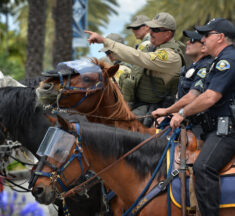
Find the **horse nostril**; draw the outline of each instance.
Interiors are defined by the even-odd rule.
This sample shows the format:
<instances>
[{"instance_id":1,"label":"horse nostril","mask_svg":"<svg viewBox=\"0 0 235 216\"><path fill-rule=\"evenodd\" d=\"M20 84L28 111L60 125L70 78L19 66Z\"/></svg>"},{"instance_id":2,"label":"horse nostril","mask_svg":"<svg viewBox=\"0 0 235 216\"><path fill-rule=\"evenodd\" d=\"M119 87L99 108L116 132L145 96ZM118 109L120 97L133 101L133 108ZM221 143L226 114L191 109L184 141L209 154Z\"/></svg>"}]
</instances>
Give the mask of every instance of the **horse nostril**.
<instances>
[{"instance_id":1,"label":"horse nostril","mask_svg":"<svg viewBox=\"0 0 235 216\"><path fill-rule=\"evenodd\" d=\"M45 90L50 90L53 86L53 84L51 83L43 83L45 84L41 87Z\"/></svg>"},{"instance_id":2,"label":"horse nostril","mask_svg":"<svg viewBox=\"0 0 235 216\"><path fill-rule=\"evenodd\" d=\"M39 197L42 193L43 195L44 189L45 188L40 187L36 187L32 192L32 193L35 197Z\"/></svg>"}]
</instances>

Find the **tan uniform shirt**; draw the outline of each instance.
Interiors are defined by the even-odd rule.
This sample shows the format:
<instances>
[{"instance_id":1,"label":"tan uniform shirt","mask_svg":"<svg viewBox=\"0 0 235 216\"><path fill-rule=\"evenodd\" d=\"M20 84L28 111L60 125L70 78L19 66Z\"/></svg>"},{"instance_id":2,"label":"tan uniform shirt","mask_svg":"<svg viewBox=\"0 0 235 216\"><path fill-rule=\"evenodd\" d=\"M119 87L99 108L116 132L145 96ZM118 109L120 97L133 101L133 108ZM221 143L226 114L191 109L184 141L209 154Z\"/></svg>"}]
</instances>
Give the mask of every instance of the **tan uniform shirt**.
<instances>
[{"instance_id":1,"label":"tan uniform shirt","mask_svg":"<svg viewBox=\"0 0 235 216\"><path fill-rule=\"evenodd\" d=\"M105 38L104 41L104 47L107 48L112 51L116 58L123 61L127 62L131 64L135 64L143 68L147 69L152 70L152 75L163 79L166 84L173 76L174 76L178 74L182 65L181 56L172 49L168 48L164 48L158 49L154 52L143 52L127 46L109 39ZM173 40L175 39L170 39Z\"/></svg>"}]
</instances>

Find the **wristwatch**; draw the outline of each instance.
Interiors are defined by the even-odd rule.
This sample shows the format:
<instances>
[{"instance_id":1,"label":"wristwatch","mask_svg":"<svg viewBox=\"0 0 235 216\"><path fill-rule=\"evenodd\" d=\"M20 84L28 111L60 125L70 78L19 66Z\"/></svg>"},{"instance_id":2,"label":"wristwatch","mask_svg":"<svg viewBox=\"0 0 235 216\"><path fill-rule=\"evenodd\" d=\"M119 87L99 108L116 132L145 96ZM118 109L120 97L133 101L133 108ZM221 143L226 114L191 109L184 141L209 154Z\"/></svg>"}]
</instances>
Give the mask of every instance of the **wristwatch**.
<instances>
[{"instance_id":1,"label":"wristwatch","mask_svg":"<svg viewBox=\"0 0 235 216\"><path fill-rule=\"evenodd\" d=\"M185 118L184 113L184 108L181 108L178 113L180 115L184 118Z\"/></svg>"}]
</instances>

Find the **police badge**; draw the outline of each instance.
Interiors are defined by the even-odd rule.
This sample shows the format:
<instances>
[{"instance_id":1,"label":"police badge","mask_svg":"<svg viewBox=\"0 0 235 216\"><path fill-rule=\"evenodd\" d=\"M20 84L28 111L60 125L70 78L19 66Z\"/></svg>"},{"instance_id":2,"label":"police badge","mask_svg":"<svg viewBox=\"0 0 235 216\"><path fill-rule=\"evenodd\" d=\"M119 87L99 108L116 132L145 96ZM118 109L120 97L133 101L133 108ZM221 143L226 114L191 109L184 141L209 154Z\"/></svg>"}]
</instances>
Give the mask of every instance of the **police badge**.
<instances>
[{"instance_id":1,"label":"police badge","mask_svg":"<svg viewBox=\"0 0 235 216\"><path fill-rule=\"evenodd\" d=\"M190 69L186 72L185 77L188 78L192 77L193 73L194 75L195 70L196 69L192 68Z\"/></svg>"}]
</instances>

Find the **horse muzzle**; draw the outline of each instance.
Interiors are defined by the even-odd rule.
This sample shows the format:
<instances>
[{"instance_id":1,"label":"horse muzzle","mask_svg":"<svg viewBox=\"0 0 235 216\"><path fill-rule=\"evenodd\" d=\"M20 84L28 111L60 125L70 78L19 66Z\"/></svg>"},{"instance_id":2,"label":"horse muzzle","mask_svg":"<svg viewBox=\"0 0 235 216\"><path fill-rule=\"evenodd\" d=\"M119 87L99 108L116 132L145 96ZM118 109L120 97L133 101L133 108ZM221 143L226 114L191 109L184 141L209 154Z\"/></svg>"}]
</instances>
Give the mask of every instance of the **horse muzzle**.
<instances>
[{"instance_id":1,"label":"horse muzzle","mask_svg":"<svg viewBox=\"0 0 235 216\"><path fill-rule=\"evenodd\" d=\"M32 193L35 198L39 203L43 204L48 205L54 202L56 198L56 193L51 186L46 186L42 184L41 184L37 186L36 186L33 188Z\"/></svg>"},{"instance_id":2,"label":"horse muzzle","mask_svg":"<svg viewBox=\"0 0 235 216\"><path fill-rule=\"evenodd\" d=\"M36 90L36 94L41 104L46 105L50 105L56 103L57 97L59 93L59 91L54 88L54 84L52 83L42 83Z\"/></svg>"}]
</instances>

